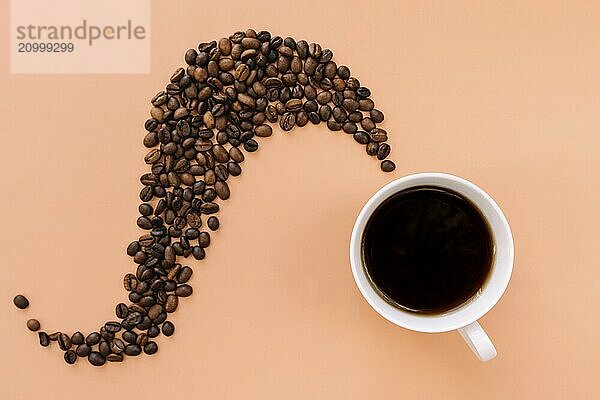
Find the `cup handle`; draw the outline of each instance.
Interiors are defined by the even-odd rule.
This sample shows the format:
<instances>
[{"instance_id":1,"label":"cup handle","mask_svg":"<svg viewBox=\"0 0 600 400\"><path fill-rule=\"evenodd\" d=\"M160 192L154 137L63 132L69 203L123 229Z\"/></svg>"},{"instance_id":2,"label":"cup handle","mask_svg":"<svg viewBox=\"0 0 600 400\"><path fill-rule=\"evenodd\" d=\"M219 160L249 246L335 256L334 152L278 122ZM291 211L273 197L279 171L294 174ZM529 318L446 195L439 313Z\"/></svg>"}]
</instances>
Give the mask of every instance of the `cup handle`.
<instances>
[{"instance_id":1,"label":"cup handle","mask_svg":"<svg viewBox=\"0 0 600 400\"><path fill-rule=\"evenodd\" d=\"M497 353L496 349L489 337L478 322L475 321L468 325L458 329L460 334L470 348L480 360L486 362L496 357Z\"/></svg>"}]
</instances>

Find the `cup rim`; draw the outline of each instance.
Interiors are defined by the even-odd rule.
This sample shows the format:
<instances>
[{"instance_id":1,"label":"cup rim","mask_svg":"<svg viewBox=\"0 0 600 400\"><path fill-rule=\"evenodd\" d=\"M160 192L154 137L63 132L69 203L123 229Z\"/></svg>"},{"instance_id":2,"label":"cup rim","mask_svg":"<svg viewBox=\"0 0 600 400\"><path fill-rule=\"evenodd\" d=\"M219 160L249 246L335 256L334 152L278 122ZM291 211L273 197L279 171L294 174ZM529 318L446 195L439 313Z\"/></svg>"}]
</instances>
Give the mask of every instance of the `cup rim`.
<instances>
[{"instance_id":1,"label":"cup rim","mask_svg":"<svg viewBox=\"0 0 600 400\"><path fill-rule=\"evenodd\" d=\"M426 172L407 175L392 181L380 189L365 203L356 220L352 232L350 243L350 262L354 279L362 295L377 313L394 324L416 331L432 333L449 331L466 326L485 315L498 301L506 290L512 273L514 258L514 242L508 221L498 205L485 191L470 181L451 174L436 172ZM362 239L365 227L372 213L381 203L394 194L404 189L422 185L433 185L456 191L465 196L477 206L487 220L494 238L495 250L494 259L490 275L479 294L452 310L438 315L420 314L400 309L389 304L371 285L363 266Z\"/></svg>"}]
</instances>

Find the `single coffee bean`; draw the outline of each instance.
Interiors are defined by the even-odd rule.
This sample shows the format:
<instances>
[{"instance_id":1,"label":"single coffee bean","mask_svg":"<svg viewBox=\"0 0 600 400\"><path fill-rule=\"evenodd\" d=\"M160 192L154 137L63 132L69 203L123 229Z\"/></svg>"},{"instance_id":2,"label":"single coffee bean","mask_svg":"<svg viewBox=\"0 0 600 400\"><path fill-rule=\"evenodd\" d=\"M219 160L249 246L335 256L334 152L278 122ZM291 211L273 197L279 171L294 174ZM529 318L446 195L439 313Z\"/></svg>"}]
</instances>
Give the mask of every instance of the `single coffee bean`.
<instances>
[{"instance_id":1,"label":"single coffee bean","mask_svg":"<svg viewBox=\"0 0 600 400\"><path fill-rule=\"evenodd\" d=\"M40 346L46 347L49 345L50 341L48 334L45 332L39 332L38 334Z\"/></svg>"},{"instance_id":2,"label":"single coffee bean","mask_svg":"<svg viewBox=\"0 0 600 400\"><path fill-rule=\"evenodd\" d=\"M157 325L153 325L147 330L147 334L148 338L153 338L157 337L160 333L160 330ZM165 315L165 320L166 318L166 313ZM165 321L161 321L161 323L163 322Z\"/></svg>"},{"instance_id":3,"label":"single coffee bean","mask_svg":"<svg viewBox=\"0 0 600 400\"><path fill-rule=\"evenodd\" d=\"M217 217L213 216L210 216L207 222L208 227L213 231L216 231L218 228L219 230L220 223Z\"/></svg>"},{"instance_id":4,"label":"single coffee bean","mask_svg":"<svg viewBox=\"0 0 600 400\"><path fill-rule=\"evenodd\" d=\"M108 341L106 340L102 340L99 344L98 350L100 353L101 354L106 357L107 355L111 353L110 345Z\"/></svg>"},{"instance_id":5,"label":"single coffee bean","mask_svg":"<svg viewBox=\"0 0 600 400\"><path fill-rule=\"evenodd\" d=\"M370 109L370 116L371 118L375 123L379 123L383 122L384 118L384 114L380 111L376 109L372 109L371 111Z\"/></svg>"},{"instance_id":6,"label":"single coffee bean","mask_svg":"<svg viewBox=\"0 0 600 400\"><path fill-rule=\"evenodd\" d=\"M357 131L353 136L355 141L359 143L360 144L368 144L370 140L370 138L368 134L366 132L362 131Z\"/></svg>"},{"instance_id":7,"label":"single coffee bean","mask_svg":"<svg viewBox=\"0 0 600 400\"><path fill-rule=\"evenodd\" d=\"M94 366L101 366L105 364L106 360L106 358L101 354L98 352L94 351L89 354L88 359L89 363L93 365Z\"/></svg>"},{"instance_id":8,"label":"single coffee bean","mask_svg":"<svg viewBox=\"0 0 600 400\"><path fill-rule=\"evenodd\" d=\"M140 354L141 353L141 349L140 345L136 344L129 344L125 347L124 352L125 354L129 356L136 356Z\"/></svg>"},{"instance_id":9,"label":"single coffee bean","mask_svg":"<svg viewBox=\"0 0 600 400\"><path fill-rule=\"evenodd\" d=\"M256 136L261 137L268 137L272 135L272 130L271 126L264 124L258 126L254 128L254 132Z\"/></svg>"},{"instance_id":10,"label":"single coffee bean","mask_svg":"<svg viewBox=\"0 0 600 400\"><path fill-rule=\"evenodd\" d=\"M188 266L184 266L180 271L177 277L177 282L180 283L186 283L191 277L193 273L193 270Z\"/></svg>"},{"instance_id":11,"label":"single coffee bean","mask_svg":"<svg viewBox=\"0 0 600 400\"><path fill-rule=\"evenodd\" d=\"M138 336L135 344L140 345L138 346L143 346L148 342L148 338L146 333L140 333Z\"/></svg>"},{"instance_id":12,"label":"single coffee bean","mask_svg":"<svg viewBox=\"0 0 600 400\"><path fill-rule=\"evenodd\" d=\"M148 315L151 320L155 320L163 310L163 309L162 305L158 304L154 304L156 305L151 306L149 310L148 311Z\"/></svg>"},{"instance_id":13,"label":"single coffee bean","mask_svg":"<svg viewBox=\"0 0 600 400\"><path fill-rule=\"evenodd\" d=\"M38 320L34 319L29 319L26 324L29 330L33 331L34 332L39 330L40 328L40 324Z\"/></svg>"},{"instance_id":14,"label":"single coffee bean","mask_svg":"<svg viewBox=\"0 0 600 400\"><path fill-rule=\"evenodd\" d=\"M198 241L200 247L205 248L209 246L210 244L210 235L208 232L204 231L199 234Z\"/></svg>"},{"instance_id":15,"label":"single coffee bean","mask_svg":"<svg viewBox=\"0 0 600 400\"><path fill-rule=\"evenodd\" d=\"M124 276L123 283L125 290L130 291L134 290L137 286L138 282L136 276L130 273L129 273Z\"/></svg>"},{"instance_id":16,"label":"single coffee bean","mask_svg":"<svg viewBox=\"0 0 600 400\"><path fill-rule=\"evenodd\" d=\"M286 112L280 120L280 127L285 131L289 131L294 127L295 123L295 114L291 112Z\"/></svg>"},{"instance_id":17,"label":"single coffee bean","mask_svg":"<svg viewBox=\"0 0 600 400\"><path fill-rule=\"evenodd\" d=\"M127 254L132 257L138 252L141 250L141 246L139 242L138 241L134 241L129 244L127 248Z\"/></svg>"},{"instance_id":18,"label":"single coffee bean","mask_svg":"<svg viewBox=\"0 0 600 400\"><path fill-rule=\"evenodd\" d=\"M125 342L132 344L136 343L138 335L137 334L137 333L130 331L125 331L124 333L123 331L122 337Z\"/></svg>"},{"instance_id":19,"label":"single coffee bean","mask_svg":"<svg viewBox=\"0 0 600 400\"><path fill-rule=\"evenodd\" d=\"M112 353L119 354L123 352L125 347L125 345L123 341L121 339L115 338L110 344L110 348Z\"/></svg>"},{"instance_id":20,"label":"single coffee bean","mask_svg":"<svg viewBox=\"0 0 600 400\"><path fill-rule=\"evenodd\" d=\"M121 328L122 328L120 323L115 321L108 321L104 326L104 327L106 331L111 333L115 333L121 330Z\"/></svg>"},{"instance_id":21,"label":"single coffee bean","mask_svg":"<svg viewBox=\"0 0 600 400\"><path fill-rule=\"evenodd\" d=\"M381 170L385 172L390 172L394 170L395 170L396 166L395 165L392 161L388 160L385 160L381 162Z\"/></svg>"},{"instance_id":22,"label":"single coffee bean","mask_svg":"<svg viewBox=\"0 0 600 400\"><path fill-rule=\"evenodd\" d=\"M116 354L112 353L106 356L106 361L113 362L122 362L124 358L123 358L122 354Z\"/></svg>"},{"instance_id":23,"label":"single coffee bean","mask_svg":"<svg viewBox=\"0 0 600 400\"><path fill-rule=\"evenodd\" d=\"M118 303L115 309L115 314L117 317L118 318L122 319L126 318L129 312L129 310L126 304L122 303Z\"/></svg>"},{"instance_id":24,"label":"single coffee bean","mask_svg":"<svg viewBox=\"0 0 600 400\"><path fill-rule=\"evenodd\" d=\"M162 328L162 332L166 337L172 336L175 330L175 327L173 323L169 321L167 321L163 323Z\"/></svg>"},{"instance_id":25,"label":"single coffee bean","mask_svg":"<svg viewBox=\"0 0 600 400\"><path fill-rule=\"evenodd\" d=\"M219 211L219 205L215 203L209 202L207 203L203 203L200 207L200 211L204 214L213 214Z\"/></svg>"},{"instance_id":26,"label":"single coffee bean","mask_svg":"<svg viewBox=\"0 0 600 400\"><path fill-rule=\"evenodd\" d=\"M72 344L78 346L84 343L85 343L85 338L84 336L80 331L76 332L71 336L71 340Z\"/></svg>"},{"instance_id":27,"label":"single coffee bean","mask_svg":"<svg viewBox=\"0 0 600 400\"><path fill-rule=\"evenodd\" d=\"M85 344L82 344L78 345L75 351L78 356L81 357L85 357L89 356L92 350L91 347L84 343Z\"/></svg>"},{"instance_id":28,"label":"single coffee bean","mask_svg":"<svg viewBox=\"0 0 600 400\"><path fill-rule=\"evenodd\" d=\"M390 146L386 143L380 143L380 145L377 153L377 157L379 160L383 160L389 155L391 150Z\"/></svg>"},{"instance_id":29,"label":"single coffee bean","mask_svg":"<svg viewBox=\"0 0 600 400\"><path fill-rule=\"evenodd\" d=\"M366 151L368 155L372 156L376 155L379 147L379 144L376 142L372 141L368 143L366 147Z\"/></svg>"},{"instance_id":30,"label":"single coffee bean","mask_svg":"<svg viewBox=\"0 0 600 400\"><path fill-rule=\"evenodd\" d=\"M158 350L158 346L155 342L151 341L149 341L144 347L143 349L146 354L150 355L155 354Z\"/></svg>"},{"instance_id":31,"label":"single coffee bean","mask_svg":"<svg viewBox=\"0 0 600 400\"><path fill-rule=\"evenodd\" d=\"M69 336L63 333L60 333L57 339L57 342L61 350L65 351L69 349L72 345L71 341Z\"/></svg>"},{"instance_id":32,"label":"single coffee bean","mask_svg":"<svg viewBox=\"0 0 600 400\"><path fill-rule=\"evenodd\" d=\"M97 332L92 332L94 333L90 333L86 338L86 343L88 346L92 346L97 344L100 342L101 338L100 334Z\"/></svg>"},{"instance_id":33,"label":"single coffee bean","mask_svg":"<svg viewBox=\"0 0 600 400\"><path fill-rule=\"evenodd\" d=\"M20 295L15 296L13 300L14 305L18 308L20 309L24 309L28 307L29 306L29 302L27 298L25 296L18 294Z\"/></svg>"},{"instance_id":34,"label":"single coffee bean","mask_svg":"<svg viewBox=\"0 0 600 400\"><path fill-rule=\"evenodd\" d=\"M175 294L171 294L167 296L167 299L165 305L165 310L170 313L174 312L177 308L178 304L178 298Z\"/></svg>"},{"instance_id":35,"label":"single coffee bean","mask_svg":"<svg viewBox=\"0 0 600 400\"><path fill-rule=\"evenodd\" d=\"M226 182L220 181L219 181L215 183L215 189L216 193L220 199L225 200L227 200L230 196L230 190Z\"/></svg>"},{"instance_id":36,"label":"single coffee bean","mask_svg":"<svg viewBox=\"0 0 600 400\"><path fill-rule=\"evenodd\" d=\"M61 333L59 332L55 332L50 334L49 335L49 339L52 341L57 341Z\"/></svg>"},{"instance_id":37,"label":"single coffee bean","mask_svg":"<svg viewBox=\"0 0 600 400\"><path fill-rule=\"evenodd\" d=\"M77 355L75 351L71 350L69 350L64 353L64 359L67 364L73 364L75 363L77 359Z\"/></svg>"},{"instance_id":38,"label":"single coffee bean","mask_svg":"<svg viewBox=\"0 0 600 400\"><path fill-rule=\"evenodd\" d=\"M180 297L186 297L190 296L193 292L193 290L191 286L186 284L182 284L184 285L179 285L175 291L175 294Z\"/></svg>"}]
</instances>

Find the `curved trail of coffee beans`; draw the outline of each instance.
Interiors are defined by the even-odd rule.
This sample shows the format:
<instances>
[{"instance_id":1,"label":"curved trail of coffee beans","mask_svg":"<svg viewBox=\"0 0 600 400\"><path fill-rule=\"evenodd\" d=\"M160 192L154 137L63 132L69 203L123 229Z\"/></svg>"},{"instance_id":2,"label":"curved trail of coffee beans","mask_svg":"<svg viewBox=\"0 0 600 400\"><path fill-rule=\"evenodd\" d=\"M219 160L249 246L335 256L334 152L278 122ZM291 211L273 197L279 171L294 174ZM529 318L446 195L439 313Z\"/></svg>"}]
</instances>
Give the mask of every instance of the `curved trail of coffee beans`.
<instances>
[{"instance_id":1,"label":"curved trail of coffee beans","mask_svg":"<svg viewBox=\"0 0 600 400\"><path fill-rule=\"evenodd\" d=\"M143 143L150 150L144 158L151 170L140 178L143 188L140 193L138 226L148 232L127 246L127 253L137 265L137 271L124 275L124 287L129 293L129 302L116 305L116 320L106 322L98 331L89 334L39 333L40 344L47 347L51 341L57 341L67 363L72 364L80 357L86 357L93 366L122 361L124 357L156 353L158 346L152 339L161 334L171 336L175 329L167 316L177 309L180 299L192 295L192 288L188 283L193 271L191 267L182 265L181 257L202 260L210 243L210 232L219 229L219 201L229 199L228 177L240 175L245 153L258 150L258 138L270 136L275 122L286 132L297 126L325 123L330 130L348 134L365 147L367 154L381 161L380 168L387 173L395 169L394 163L387 159L390 152L386 131L376 126L385 118L370 98L370 90L352 76L348 67L337 65L333 60L333 52L316 44L272 35L265 31L257 32L251 29L219 40L201 44L185 53L186 67L177 69L164 90L154 96ZM39 324L27 323L33 331L39 329Z\"/></svg>"}]
</instances>

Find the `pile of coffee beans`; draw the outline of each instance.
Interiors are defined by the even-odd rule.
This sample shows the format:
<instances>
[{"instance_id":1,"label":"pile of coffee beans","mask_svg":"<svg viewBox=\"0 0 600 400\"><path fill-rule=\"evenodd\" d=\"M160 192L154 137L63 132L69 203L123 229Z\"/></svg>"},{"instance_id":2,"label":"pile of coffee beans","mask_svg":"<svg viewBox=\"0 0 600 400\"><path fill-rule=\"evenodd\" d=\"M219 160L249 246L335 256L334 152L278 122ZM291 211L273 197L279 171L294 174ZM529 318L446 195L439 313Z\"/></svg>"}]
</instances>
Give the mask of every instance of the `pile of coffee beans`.
<instances>
[{"instance_id":1,"label":"pile of coffee beans","mask_svg":"<svg viewBox=\"0 0 600 400\"><path fill-rule=\"evenodd\" d=\"M372 92L352 76L349 68L333 62L333 52L315 43L272 35L268 32L249 29L219 40L203 43L185 53L186 66L174 71L165 89L154 95L143 143L149 150L144 159L151 171L142 175L138 225L145 233L127 246L127 253L137 265L136 271L125 275L122 281L130 302L116 304L114 321L107 321L98 331L83 335L80 331L73 334L38 332L40 345L47 346L54 340L64 352L64 360L70 365L83 356L94 366L123 361L125 357L156 353L159 347L153 338L174 335L175 326L168 318L178 307L180 299L190 296L194 289L188 284L193 272L191 267L180 263L180 257L202 260L211 241L210 231L219 230L219 202L230 198L229 177L240 175L244 154L257 151L260 138L271 136L276 122L284 132L309 124L325 124L330 130L350 135L365 148L367 154L379 159L381 171L392 172L396 165L388 159L390 152L387 132L377 126L385 117L370 98ZM27 299L18 297L14 303L20 308L28 307ZM34 332L40 328L39 321L30 320L27 325Z\"/></svg>"}]
</instances>

